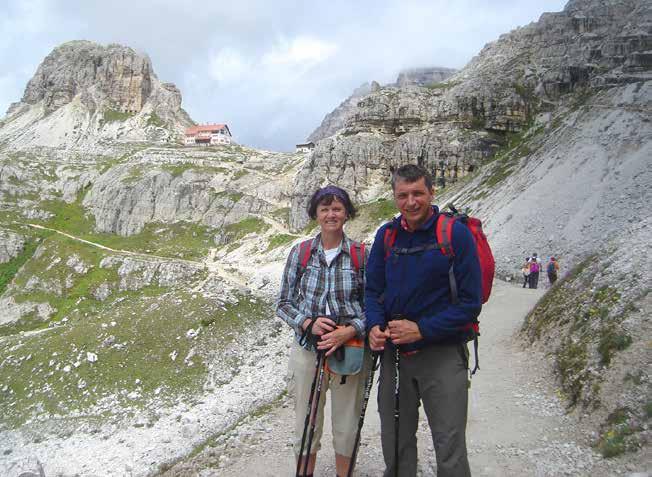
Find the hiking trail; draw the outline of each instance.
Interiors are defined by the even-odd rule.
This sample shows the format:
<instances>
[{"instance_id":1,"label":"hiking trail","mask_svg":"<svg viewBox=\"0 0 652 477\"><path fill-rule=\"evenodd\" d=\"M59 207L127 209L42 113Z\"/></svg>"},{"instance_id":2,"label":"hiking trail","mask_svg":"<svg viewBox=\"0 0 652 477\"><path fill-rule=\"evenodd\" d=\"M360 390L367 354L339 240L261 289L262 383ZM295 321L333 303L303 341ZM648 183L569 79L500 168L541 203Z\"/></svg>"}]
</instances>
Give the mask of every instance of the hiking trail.
<instances>
[{"instance_id":1,"label":"hiking trail","mask_svg":"<svg viewBox=\"0 0 652 477\"><path fill-rule=\"evenodd\" d=\"M506 476L613 475L616 462L605 460L590 447L590 436L566 413L547 360L537 352L524 348L516 335L525 317L545 291L546 284L536 291L500 281L496 281L491 299L481 313L480 370L473 378L470 390L467 441L471 469L474 476ZM246 419L197 455L172 467L164 476L240 477L244 475L271 477L294 475L293 453L290 446L294 415L292 399L284 397L266 413ZM376 477L382 475L384 465L380 443L380 426L376 402L377 383L374 384L366 415L355 476ZM422 411L417 435L419 451L419 476L436 476L436 460L426 419ZM325 412L325 427L315 475L335 475L334 456L331 440L330 407L328 400ZM472 366L473 362L472 344L470 346ZM285 367L278 373L288 373Z\"/></svg>"}]
</instances>

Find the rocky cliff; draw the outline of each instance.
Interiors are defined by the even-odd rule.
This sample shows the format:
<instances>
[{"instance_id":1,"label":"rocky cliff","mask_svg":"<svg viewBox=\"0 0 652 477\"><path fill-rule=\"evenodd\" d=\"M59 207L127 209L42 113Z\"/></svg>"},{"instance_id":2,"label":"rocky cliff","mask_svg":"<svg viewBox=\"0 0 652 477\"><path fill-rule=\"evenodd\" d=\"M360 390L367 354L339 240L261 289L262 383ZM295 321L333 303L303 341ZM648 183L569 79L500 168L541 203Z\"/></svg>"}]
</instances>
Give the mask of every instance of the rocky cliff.
<instances>
[{"instance_id":1,"label":"rocky cliff","mask_svg":"<svg viewBox=\"0 0 652 477\"><path fill-rule=\"evenodd\" d=\"M418 162L429 168L442 184L459 178L475 169L508 142L510 133L518 133L530 127L537 114L551 112L585 92L612 88L625 84L640 84L650 78L650 3L629 1L611 2L579 0L570 2L562 12L543 14L539 21L504 35L488 45L461 71L442 83L404 88L388 86L361 98L347 115L343 128L339 133L320 142L306 166L297 178L292 213L292 227L301 228L306 221L305 206L309 192L321 183L333 181L354 189L359 199L368 199L375 195L378 177L388 178L391 167L410 162Z\"/></svg>"},{"instance_id":2,"label":"rocky cliff","mask_svg":"<svg viewBox=\"0 0 652 477\"><path fill-rule=\"evenodd\" d=\"M513 31L488 44L462 70L444 82L428 86L386 86L359 99L338 133L320 141L296 178L290 224L298 228L304 224L307 194L322 183L335 182L353 191L358 201L366 202L389 193L390 170L406 163L420 163L432 171L438 185L436 201L443 205L450 202L482 219L496 258L499 278L520 279L520 263L534 252L559 258L565 278L541 301L524 326L522 338L554 365L568 408L594 428L596 447L607 456L648 448L650 395L648 331L650 246L645 231L649 228L652 179L652 127L649 119L652 106L652 2L572 0L562 12L543 14L539 21Z\"/></svg>"},{"instance_id":3,"label":"rocky cliff","mask_svg":"<svg viewBox=\"0 0 652 477\"><path fill-rule=\"evenodd\" d=\"M366 83L355 89L352 95L345 100L334 110L326 115L319 127L312 132L307 140L314 142L335 135L338 131L344 127L347 121L356 112L358 105L358 101L363 97L370 93L379 91L382 88L378 82L373 81L370 83ZM420 86L437 87L436 85L441 82L452 76L457 70L449 68L437 67L425 67L408 69L400 72L395 82L385 86L393 86L402 89L407 89L411 86Z\"/></svg>"},{"instance_id":4,"label":"rocky cliff","mask_svg":"<svg viewBox=\"0 0 652 477\"><path fill-rule=\"evenodd\" d=\"M565 278L530 316L522 334L558 369L562 391L579 418L590 413L597 440L634 451L644 445L649 405L649 289L649 215L652 144L652 77L650 66L651 1L571 1L563 12L544 14L539 21L505 35L485 47L463 70L439 83L413 72L399 86L371 84L359 92L326 122L312 155L271 153L233 145L187 148L168 143L187 120L175 88L159 83L147 59L126 48L74 42L55 50L28 86L24 97L0 123L0 301L0 398L4 410L0 427L4 455L0 468L7 475L19 474L33 455L46 456L49 470L64 474L148 475L206 442L282 392L289 336L271 321L269 305L275 296L289 246L303 239L306 197L320 184L333 181L350 189L360 206L358 218L346 226L348 235L370 241L377 226L393 214L388 180L391 169L409 162L422 163L435 174L439 204L450 201L482 218L497 259L499 278L512 278L526 254L557 255Z\"/></svg>"},{"instance_id":5,"label":"rocky cliff","mask_svg":"<svg viewBox=\"0 0 652 477\"><path fill-rule=\"evenodd\" d=\"M72 41L55 48L44 60L27 85L22 100L11 105L6 116L0 123L0 142L22 149L36 146L89 148L108 141L137 141L150 140L166 142L178 140L186 127L194 123L181 107L181 94L173 84L161 82L157 77L147 56L138 53L130 48L114 44L104 46L88 41Z\"/></svg>"}]
</instances>

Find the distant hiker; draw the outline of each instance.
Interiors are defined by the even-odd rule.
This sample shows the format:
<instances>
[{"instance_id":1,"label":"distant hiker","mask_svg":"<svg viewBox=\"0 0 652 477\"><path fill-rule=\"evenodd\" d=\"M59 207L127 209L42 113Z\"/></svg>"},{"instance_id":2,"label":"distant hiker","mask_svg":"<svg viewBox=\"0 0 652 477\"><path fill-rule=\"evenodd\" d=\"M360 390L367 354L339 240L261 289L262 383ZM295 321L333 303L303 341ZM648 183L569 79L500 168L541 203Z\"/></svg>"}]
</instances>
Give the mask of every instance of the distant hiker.
<instances>
[{"instance_id":1,"label":"distant hiker","mask_svg":"<svg viewBox=\"0 0 652 477\"><path fill-rule=\"evenodd\" d=\"M522 288L527 288L525 287L529 284L530 266L530 257L526 257L525 261L521 269L524 280Z\"/></svg>"},{"instance_id":2,"label":"distant hiker","mask_svg":"<svg viewBox=\"0 0 652 477\"><path fill-rule=\"evenodd\" d=\"M277 313L296 333L290 356L290 393L294 396L296 416L294 438L294 449L297 460L297 475L313 475L322 432L325 393L329 388L332 404L332 423L337 475L346 477L356 435L356 427L362 403L363 386L368 370L364 349L366 326L364 308L365 266L368 254L363 244L352 241L343 232L345 221L354 217L356 212L347 192L338 187L330 186L315 191L309 203L308 214L320 224L320 232L316 237L294 246L290 252L283 275ZM343 375L336 374L332 366L349 366L349 371L342 370Z\"/></svg>"},{"instance_id":3,"label":"distant hiker","mask_svg":"<svg viewBox=\"0 0 652 477\"><path fill-rule=\"evenodd\" d=\"M547 274L549 281L551 287L556 281L558 277L559 266L558 262L554 257L550 257L549 261L547 265Z\"/></svg>"},{"instance_id":4,"label":"distant hiker","mask_svg":"<svg viewBox=\"0 0 652 477\"><path fill-rule=\"evenodd\" d=\"M533 253L533 255L530 261L529 287L529 288L533 289L537 289L538 286L539 276L541 269L541 260L538 258L537 253Z\"/></svg>"},{"instance_id":5,"label":"distant hiker","mask_svg":"<svg viewBox=\"0 0 652 477\"><path fill-rule=\"evenodd\" d=\"M427 171L418 165L405 165L393 174L392 183L395 203L402 215L378 229L369 258L365 299L369 340L372 350L383 351L379 385L378 402L381 424L381 439L385 465L384 477L414 477L417 469L417 449L416 434L420 401L428 418L436 455L438 477L470 477L465 435L467 416L468 386L468 351L466 346L472 326L481 310L482 290L481 268L471 230L458 221L453 222L451 242L455 253L451 258L444 256L436 239L436 227L444 216L431 202L434 194L432 180ZM459 300L453 300L449 277L451 261ZM394 235L393 245L386 248L386 237Z\"/></svg>"}]
</instances>

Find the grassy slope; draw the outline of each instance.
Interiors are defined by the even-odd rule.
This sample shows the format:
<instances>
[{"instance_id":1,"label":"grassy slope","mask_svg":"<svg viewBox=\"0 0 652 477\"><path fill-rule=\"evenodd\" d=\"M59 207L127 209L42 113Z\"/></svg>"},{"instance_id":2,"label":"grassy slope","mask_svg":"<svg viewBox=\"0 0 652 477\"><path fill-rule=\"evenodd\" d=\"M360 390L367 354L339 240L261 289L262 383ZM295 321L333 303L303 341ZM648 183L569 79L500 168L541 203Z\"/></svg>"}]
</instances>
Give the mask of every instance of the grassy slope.
<instances>
[{"instance_id":1,"label":"grassy slope","mask_svg":"<svg viewBox=\"0 0 652 477\"><path fill-rule=\"evenodd\" d=\"M649 288L641 288L640 278L634 275L617 277L618 288L604 283L604 273L609 269L610 253L589 256L553 287L539 302L525 320L522 333L527 341L545 343L561 381L561 387L570 409L578 408L582 412L605 414L596 446L605 457L617 455L629 450L637 450L642 444L641 432L652 416L652 396L643 402L629 402L607 410L602 400L602 387L606 385L613 387L604 379L621 379L616 385L624 397L645 395L646 377L647 373L628 351L633 344L640 345L641 336L633 335L626 324L632 315L641 313L640 304L649 292ZM621 371L607 372L616 362L625 363L629 370L623 375ZM638 290L634 296L626 299L620 293L623 288L627 290Z\"/></svg>"},{"instance_id":2,"label":"grassy slope","mask_svg":"<svg viewBox=\"0 0 652 477\"><path fill-rule=\"evenodd\" d=\"M168 401L180 395L199 390L207 370L207 357L229 345L235 335L270 313L266 305L249 297L242 297L234 304L220 304L180 287L174 289L148 286L137 291L116 291L104 303L94 299L91 292L102 283L117 283L117 271L98 267L105 252L53 234L45 240L35 257L24 266L15 278L16 289L10 292L18 302L27 301L48 302L57 310L51 320L43 322L33 316L16 324L0 327L0 332L6 336L0 342L0 383L8 383L0 389L0 404L5 411L0 421L3 427L15 427L24 423L32 416L83 414L103 399L110 398L118 405L110 407L122 413L131 406L142 406L154 395L158 401ZM73 254L90 267L88 273L76 274L65 262ZM41 333L24 335L17 333L20 329L43 329ZM184 361L192 347L196 353L191 365ZM87 358L86 352L96 353L99 359L92 364ZM196 338L186 336L189 329L200 331ZM39 283L26 287L27 282L36 276ZM177 353L173 361L171 353ZM233 366L238 363L224 363Z\"/></svg>"},{"instance_id":3,"label":"grassy slope","mask_svg":"<svg viewBox=\"0 0 652 477\"><path fill-rule=\"evenodd\" d=\"M137 291L119 291L117 270L98 266L102 259L112 254L53 233L16 225L26 221L16 212L2 216L2 225L30 237L23 253L0 269L3 288L14 282L6 294L19 303L47 303L55 310L51 318L44 320L34 311L18 322L0 326L0 404L5 411L0 421L0 428L15 428L35 417L83 415L87 412L106 414L129 412L130 408L146 406L149 401L170 402L184 395L196 394L206 380L207 364L234 342L236 335L270 314L268 305L248 296L222 297L233 302L224 304L188 290L206 276L200 271L191 281L166 288L149 285ZM140 234L128 237L95 233L93 217L86 214L82 206L83 190L75 203L69 204L55 198L40 202L40 208L53 214L52 219L32 221L109 247L165 256L201 260L213 244L214 230L193 223L148 224ZM228 231L238 238L267 226L257 219L246 219L241 223L232 225ZM105 302L93 298L93 292L102 284L109 284L113 292ZM66 263L71 255L77 257L89 270L84 273L76 273ZM233 357L220 364L226 369L238 367ZM187 338L186 333L191 329L200 331L196 338ZM97 362L87 361L87 351L98 355ZM170 172L182 173L189 168L182 165ZM184 363L192 348L195 356ZM108 407L97 404L109 401L114 404ZM39 201L38 194L28 198Z\"/></svg>"}]
</instances>

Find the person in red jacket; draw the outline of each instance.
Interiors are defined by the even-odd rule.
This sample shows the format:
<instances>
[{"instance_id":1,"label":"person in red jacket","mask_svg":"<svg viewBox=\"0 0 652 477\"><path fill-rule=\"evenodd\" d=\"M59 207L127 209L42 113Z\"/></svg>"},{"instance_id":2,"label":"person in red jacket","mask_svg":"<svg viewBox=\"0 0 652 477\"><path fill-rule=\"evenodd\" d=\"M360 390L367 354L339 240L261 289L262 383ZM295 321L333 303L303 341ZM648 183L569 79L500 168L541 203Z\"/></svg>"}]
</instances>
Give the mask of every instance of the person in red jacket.
<instances>
[{"instance_id":1,"label":"person in red jacket","mask_svg":"<svg viewBox=\"0 0 652 477\"><path fill-rule=\"evenodd\" d=\"M366 322L371 350L383 352L378 400L381 423L381 441L386 468L384 477L412 477L416 475L417 461L416 433L419 407L422 402L430 426L436 455L438 477L459 477L470 476L465 437L468 395L468 351L466 345L470 337L468 329L480 313L482 292L480 266L473 238L467 227L456 221L453 227L452 244L455 253L452 264L458 289L458 303L452 303L449 282L450 259L437 247L435 230L439 209L431 204L433 197L432 179L424 168L414 165L400 167L393 175L392 182L395 203L402 215L380 228L376 235L367 266L367 279L365 292ZM397 429L394 416L396 375L395 368L395 346L400 347L399 388L398 462L395 458ZM384 238L387 227L392 227L398 232L392 250L385 250Z\"/></svg>"}]
</instances>

